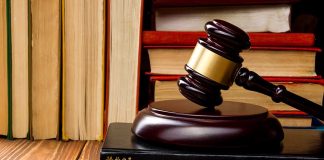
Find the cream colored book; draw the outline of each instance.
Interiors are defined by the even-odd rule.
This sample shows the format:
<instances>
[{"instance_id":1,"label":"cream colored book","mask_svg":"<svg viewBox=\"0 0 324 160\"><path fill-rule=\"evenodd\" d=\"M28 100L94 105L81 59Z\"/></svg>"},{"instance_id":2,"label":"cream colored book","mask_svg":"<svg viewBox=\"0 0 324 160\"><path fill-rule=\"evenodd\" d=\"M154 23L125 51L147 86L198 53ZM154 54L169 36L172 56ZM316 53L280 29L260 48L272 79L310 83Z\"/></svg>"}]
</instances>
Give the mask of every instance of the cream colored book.
<instances>
[{"instance_id":1,"label":"cream colored book","mask_svg":"<svg viewBox=\"0 0 324 160\"><path fill-rule=\"evenodd\" d=\"M262 76L293 76L297 77L310 76L316 76L315 69L315 60L316 48L302 49L298 49L294 48L296 49L282 50L278 49L274 50L270 49L255 49L245 50L239 54L244 60L242 65L250 70L255 72ZM191 48L174 48L176 49L168 48L152 48L148 49L151 71L152 73L159 74L188 74L184 69L184 65L187 63L191 56L193 49Z\"/></svg>"},{"instance_id":2,"label":"cream colored book","mask_svg":"<svg viewBox=\"0 0 324 160\"><path fill-rule=\"evenodd\" d=\"M289 127L311 127L312 125L312 118L310 117L278 117L278 119L282 126Z\"/></svg>"},{"instance_id":3,"label":"cream colored book","mask_svg":"<svg viewBox=\"0 0 324 160\"><path fill-rule=\"evenodd\" d=\"M14 138L26 138L28 133L29 127L29 99L28 74L28 0L20 1L22 0L11 0L11 20L12 42L12 130Z\"/></svg>"},{"instance_id":4,"label":"cream colored book","mask_svg":"<svg viewBox=\"0 0 324 160\"><path fill-rule=\"evenodd\" d=\"M277 5L252 5L230 6L222 6L200 7L184 7L162 8L157 8L155 11L155 25L157 31L202 31L205 29L203 27L205 23L214 19L221 19L237 26L247 32L285 32L290 30L290 20L291 4L279 4Z\"/></svg>"},{"instance_id":5,"label":"cream colored book","mask_svg":"<svg viewBox=\"0 0 324 160\"><path fill-rule=\"evenodd\" d=\"M221 94L224 101L232 101L248 103L259 105L266 108L270 110L298 110L284 103L276 103L271 100L271 97L252 91L247 90L234 84L229 90L221 90ZM278 82L273 83L279 86L279 84L284 85L287 89L289 91L316 103L321 105L323 100L324 86L323 84L311 83L302 83L284 82L280 83ZM181 94L178 89L177 82L175 81L161 81L157 80L155 83L154 96L154 100L157 101L177 99L186 99Z\"/></svg>"},{"instance_id":6,"label":"cream colored book","mask_svg":"<svg viewBox=\"0 0 324 160\"><path fill-rule=\"evenodd\" d=\"M31 0L30 3L31 8L32 30L32 54L31 76L32 74L31 83L32 96L31 117L32 123L31 132L34 139L43 139L56 138L58 134L60 99L60 67L61 63L60 48L60 0Z\"/></svg>"},{"instance_id":7,"label":"cream colored book","mask_svg":"<svg viewBox=\"0 0 324 160\"><path fill-rule=\"evenodd\" d=\"M141 20L142 0L110 0L110 35L109 39L110 43L109 53L110 65L109 82L108 123L115 122L132 122L134 119L136 114L138 102L139 82L139 71L140 49L141 25Z\"/></svg>"},{"instance_id":8,"label":"cream colored book","mask_svg":"<svg viewBox=\"0 0 324 160\"><path fill-rule=\"evenodd\" d=\"M8 87L7 62L7 33L6 6L6 2L5 0L1 0L0 3L0 135L7 135L8 129Z\"/></svg>"},{"instance_id":9,"label":"cream colored book","mask_svg":"<svg viewBox=\"0 0 324 160\"><path fill-rule=\"evenodd\" d=\"M63 13L63 87L63 106L62 111L63 117L62 121L63 125L62 131L63 139L82 140L103 140L103 118L104 96L104 22L104 0L64 0L62 9Z\"/></svg>"}]
</instances>

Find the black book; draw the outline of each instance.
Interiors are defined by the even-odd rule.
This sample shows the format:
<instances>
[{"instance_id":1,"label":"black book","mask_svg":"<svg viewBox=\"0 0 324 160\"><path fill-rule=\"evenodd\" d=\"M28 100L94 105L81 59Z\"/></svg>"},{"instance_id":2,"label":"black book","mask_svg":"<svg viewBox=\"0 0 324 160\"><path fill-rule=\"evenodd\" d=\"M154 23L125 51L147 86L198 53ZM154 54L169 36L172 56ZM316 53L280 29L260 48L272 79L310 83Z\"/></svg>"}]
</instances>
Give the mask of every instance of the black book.
<instances>
[{"instance_id":1,"label":"black book","mask_svg":"<svg viewBox=\"0 0 324 160\"><path fill-rule=\"evenodd\" d=\"M324 159L324 131L309 129L284 128L285 137L282 143L278 146L237 149L206 149L188 148L176 146L165 145L148 142L141 139L132 134L131 129L132 123L113 123L109 126L106 138L100 152L100 159L105 160L180 160L192 160L197 159L212 160L219 159L224 160L249 159L247 160L256 159L310 159Z\"/></svg>"}]
</instances>

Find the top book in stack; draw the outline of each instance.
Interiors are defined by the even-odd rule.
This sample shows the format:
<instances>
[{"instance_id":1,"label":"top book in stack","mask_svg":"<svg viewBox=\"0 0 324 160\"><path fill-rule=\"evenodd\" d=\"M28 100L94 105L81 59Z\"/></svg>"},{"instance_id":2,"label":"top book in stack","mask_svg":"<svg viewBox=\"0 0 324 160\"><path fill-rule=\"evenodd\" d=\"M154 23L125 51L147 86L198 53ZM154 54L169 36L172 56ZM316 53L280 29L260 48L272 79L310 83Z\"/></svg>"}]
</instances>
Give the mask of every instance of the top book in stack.
<instances>
[{"instance_id":1,"label":"top book in stack","mask_svg":"<svg viewBox=\"0 0 324 160\"><path fill-rule=\"evenodd\" d=\"M239 0L232 0L228 1L222 0L215 1L207 0L199 1L195 0L170 2L170 0L154 0L152 13L154 13L153 27L158 31L202 31L205 23L213 19L221 19L229 22L237 26L247 32L285 32L290 31L290 21L291 5L297 0L277 0L273 1L267 0L258 1L254 0L243 1Z\"/></svg>"}]
</instances>

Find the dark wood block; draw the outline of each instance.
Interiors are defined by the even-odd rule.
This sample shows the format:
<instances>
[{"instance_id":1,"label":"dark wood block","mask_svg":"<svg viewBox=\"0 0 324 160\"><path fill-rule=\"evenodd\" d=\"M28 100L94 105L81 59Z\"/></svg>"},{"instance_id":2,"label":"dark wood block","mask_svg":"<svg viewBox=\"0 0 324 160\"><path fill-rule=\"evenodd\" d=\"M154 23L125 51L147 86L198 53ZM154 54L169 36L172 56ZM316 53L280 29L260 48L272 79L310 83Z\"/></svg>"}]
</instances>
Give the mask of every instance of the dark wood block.
<instances>
[{"instance_id":1,"label":"dark wood block","mask_svg":"<svg viewBox=\"0 0 324 160\"><path fill-rule=\"evenodd\" d=\"M284 136L282 128L278 120L266 109L260 106L245 103L233 102L224 102L219 106L212 108L206 108L187 100L171 100L167 101L153 102L147 108L142 110L137 116L133 124L132 130L135 135L145 140L157 143L178 145L179 146L210 148L231 148L254 147L264 145L276 145L280 143Z\"/></svg>"}]
</instances>

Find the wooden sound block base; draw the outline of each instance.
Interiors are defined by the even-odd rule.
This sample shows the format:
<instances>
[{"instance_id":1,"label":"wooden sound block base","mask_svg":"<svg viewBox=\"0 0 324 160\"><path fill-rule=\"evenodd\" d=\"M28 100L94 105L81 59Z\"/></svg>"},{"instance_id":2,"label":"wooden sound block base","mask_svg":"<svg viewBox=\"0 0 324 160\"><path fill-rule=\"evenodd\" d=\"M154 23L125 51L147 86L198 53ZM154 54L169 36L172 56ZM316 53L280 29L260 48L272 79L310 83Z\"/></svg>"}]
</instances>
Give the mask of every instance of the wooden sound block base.
<instances>
[{"instance_id":1,"label":"wooden sound block base","mask_svg":"<svg viewBox=\"0 0 324 160\"><path fill-rule=\"evenodd\" d=\"M206 108L198 105L188 100L170 100L168 101L152 102L147 108L140 111L135 120L132 127L132 131L136 136L148 141L159 143L191 147L222 148L234 148L260 146L276 144L280 144L281 140L283 139L284 135L281 125L277 119L266 109L260 106L245 103L233 102L223 102L221 105L214 108Z\"/></svg>"}]
</instances>

